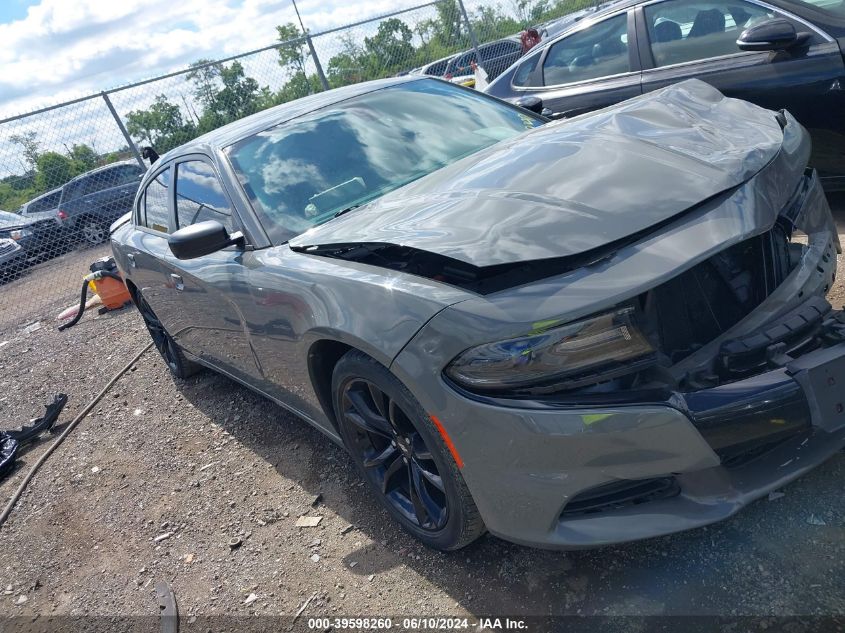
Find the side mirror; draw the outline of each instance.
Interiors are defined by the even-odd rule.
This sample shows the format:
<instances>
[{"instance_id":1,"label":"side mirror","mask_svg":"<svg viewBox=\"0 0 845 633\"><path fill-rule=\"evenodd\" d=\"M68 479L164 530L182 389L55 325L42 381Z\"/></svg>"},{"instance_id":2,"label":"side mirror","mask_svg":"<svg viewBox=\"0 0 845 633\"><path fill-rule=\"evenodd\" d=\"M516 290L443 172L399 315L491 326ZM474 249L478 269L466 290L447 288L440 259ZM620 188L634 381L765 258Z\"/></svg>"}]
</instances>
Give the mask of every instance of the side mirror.
<instances>
[{"instance_id":1,"label":"side mirror","mask_svg":"<svg viewBox=\"0 0 845 633\"><path fill-rule=\"evenodd\" d=\"M782 18L774 18L755 25L743 31L736 43L739 48L744 51L775 51L788 49L805 42L810 35L806 33L797 33L792 23Z\"/></svg>"},{"instance_id":2,"label":"side mirror","mask_svg":"<svg viewBox=\"0 0 845 633\"><path fill-rule=\"evenodd\" d=\"M229 234L225 227L219 222L212 219L194 224L178 230L171 234L168 239L169 246L174 255L180 260L191 259L207 255L218 251L235 244L242 243L244 237L239 233Z\"/></svg>"},{"instance_id":3,"label":"side mirror","mask_svg":"<svg viewBox=\"0 0 845 633\"><path fill-rule=\"evenodd\" d=\"M542 99L536 96L522 96L515 101L514 104L522 108L538 114L543 114L544 109Z\"/></svg>"}]
</instances>

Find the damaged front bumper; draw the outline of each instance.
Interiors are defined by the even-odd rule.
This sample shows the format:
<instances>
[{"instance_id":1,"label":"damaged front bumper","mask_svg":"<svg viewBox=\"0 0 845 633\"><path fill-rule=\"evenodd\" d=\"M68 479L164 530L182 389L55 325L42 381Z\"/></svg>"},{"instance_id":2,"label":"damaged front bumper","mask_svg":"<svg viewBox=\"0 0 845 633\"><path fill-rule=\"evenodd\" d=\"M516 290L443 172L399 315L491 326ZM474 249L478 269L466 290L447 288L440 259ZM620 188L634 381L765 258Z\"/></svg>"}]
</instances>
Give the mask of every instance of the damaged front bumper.
<instances>
[{"instance_id":1,"label":"damaged front bumper","mask_svg":"<svg viewBox=\"0 0 845 633\"><path fill-rule=\"evenodd\" d=\"M462 473L490 532L513 542L541 547L575 549L659 536L719 521L815 467L845 446L845 317L822 299L834 283L839 239L816 175L796 168L802 161L785 159L725 198L708 203L699 215L679 221L664 232L564 280L528 286L475 305L465 303L436 316L400 354L391 368L406 383L422 386L416 397L441 421L465 464ZM805 236L796 262L750 313L710 340L694 346L663 372L672 387L659 397L652 389L628 396L624 393L596 393L589 401L551 395L532 398L491 397L468 393L427 372L433 361L446 363L475 339L496 340L496 323L531 319L530 305L567 305L604 288L609 300L590 310L603 309L659 287L644 285L645 271L665 285L726 248L757 237L786 220ZM679 265L697 249L696 261L670 273L674 261ZM800 138L791 137L794 154L802 153ZM458 331L470 339L454 342Z\"/></svg>"}]
</instances>

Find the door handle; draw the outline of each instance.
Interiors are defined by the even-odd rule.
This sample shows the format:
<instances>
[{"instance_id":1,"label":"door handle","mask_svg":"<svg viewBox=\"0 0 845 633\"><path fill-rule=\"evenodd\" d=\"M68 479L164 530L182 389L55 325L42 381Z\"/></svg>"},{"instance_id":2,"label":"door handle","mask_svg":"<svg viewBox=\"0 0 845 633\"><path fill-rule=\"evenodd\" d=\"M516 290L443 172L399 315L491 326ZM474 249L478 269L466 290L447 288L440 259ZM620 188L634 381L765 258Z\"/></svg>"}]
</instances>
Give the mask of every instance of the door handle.
<instances>
[{"instance_id":1,"label":"door handle","mask_svg":"<svg viewBox=\"0 0 845 633\"><path fill-rule=\"evenodd\" d=\"M170 276L176 290L180 291L184 290L184 284L183 280L181 276L176 274L171 274Z\"/></svg>"},{"instance_id":2,"label":"door handle","mask_svg":"<svg viewBox=\"0 0 845 633\"><path fill-rule=\"evenodd\" d=\"M127 255L127 259L131 267L135 268L137 265L136 263L134 254L130 253L128 254Z\"/></svg>"}]
</instances>

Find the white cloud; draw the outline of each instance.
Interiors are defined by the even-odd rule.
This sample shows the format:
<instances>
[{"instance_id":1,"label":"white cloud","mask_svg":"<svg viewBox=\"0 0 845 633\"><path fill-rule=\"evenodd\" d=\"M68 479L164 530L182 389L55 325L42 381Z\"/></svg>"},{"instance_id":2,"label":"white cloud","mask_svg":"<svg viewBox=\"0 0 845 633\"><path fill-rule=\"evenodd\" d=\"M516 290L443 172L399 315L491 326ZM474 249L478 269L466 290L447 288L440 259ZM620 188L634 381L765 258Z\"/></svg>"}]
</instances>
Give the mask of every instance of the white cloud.
<instances>
[{"instance_id":1,"label":"white cloud","mask_svg":"<svg viewBox=\"0 0 845 633\"><path fill-rule=\"evenodd\" d=\"M276 38L275 25L297 20L289 0L43 0L30 8L24 19L0 25L0 117L8 116L182 68L197 58L228 56L271 44ZM302 0L299 4L306 26L314 32L411 5L413 0L398 4L393 0L361 0L351 3L340 0Z\"/></svg>"}]
</instances>

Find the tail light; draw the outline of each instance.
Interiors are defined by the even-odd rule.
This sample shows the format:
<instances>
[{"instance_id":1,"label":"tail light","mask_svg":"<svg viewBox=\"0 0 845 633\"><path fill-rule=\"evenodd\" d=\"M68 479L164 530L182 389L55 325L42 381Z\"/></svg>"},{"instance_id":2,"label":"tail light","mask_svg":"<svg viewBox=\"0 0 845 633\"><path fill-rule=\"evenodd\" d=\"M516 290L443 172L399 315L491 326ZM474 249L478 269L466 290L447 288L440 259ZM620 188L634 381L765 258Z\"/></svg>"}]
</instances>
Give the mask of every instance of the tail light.
<instances>
[{"instance_id":1,"label":"tail light","mask_svg":"<svg viewBox=\"0 0 845 633\"><path fill-rule=\"evenodd\" d=\"M63 210L59 210L57 214L58 218L62 220L64 220L68 218L68 214L64 211Z\"/></svg>"}]
</instances>

